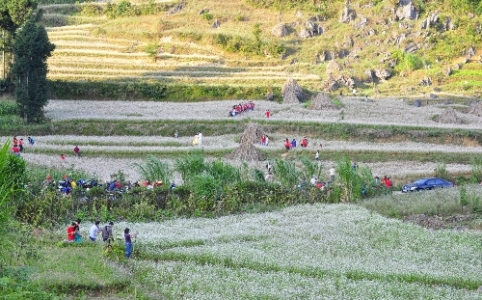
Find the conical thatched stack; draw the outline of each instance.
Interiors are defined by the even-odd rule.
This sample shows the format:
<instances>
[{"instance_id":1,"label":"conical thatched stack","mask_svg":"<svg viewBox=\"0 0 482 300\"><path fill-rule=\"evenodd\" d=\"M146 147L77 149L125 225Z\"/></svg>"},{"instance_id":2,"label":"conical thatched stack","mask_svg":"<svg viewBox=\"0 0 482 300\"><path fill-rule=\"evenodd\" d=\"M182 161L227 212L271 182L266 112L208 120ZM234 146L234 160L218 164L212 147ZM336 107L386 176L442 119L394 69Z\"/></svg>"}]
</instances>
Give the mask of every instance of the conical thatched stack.
<instances>
[{"instance_id":1,"label":"conical thatched stack","mask_svg":"<svg viewBox=\"0 0 482 300\"><path fill-rule=\"evenodd\" d=\"M316 110L335 110L339 109L333 104L330 97L327 94L322 92L318 94L312 102L312 103L309 107L309 109Z\"/></svg>"},{"instance_id":2,"label":"conical thatched stack","mask_svg":"<svg viewBox=\"0 0 482 300\"><path fill-rule=\"evenodd\" d=\"M478 102L470 108L467 113L470 114L477 115L475 116L481 117L482 115L482 102Z\"/></svg>"},{"instance_id":3,"label":"conical thatched stack","mask_svg":"<svg viewBox=\"0 0 482 300\"><path fill-rule=\"evenodd\" d=\"M260 125L255 123L249 123L246 127L244 131L239 140L239 144L252 143L250 144L259 142L262 135L264 134L262 130Z\"/></svg>"},{"instance_id":4,"label":"conical thatched stack","mask_svg":"<svg viewBox=\"0 0 482 300\"><path fill-rule=\"evenodd\" d=\"M265 159L264 154L253 145L253 143L257 143L260 139L263 134L259 124L254 123L249 123L246 127L242 135L239 140L240 146L232 152L225 157L232 160L245 161L262 161Z\"/></svg>"},{"instance_id":5,"label":"conical thatched stack","mask_svg":"<svg viewBox=\"0 0 482 300\"><path fill-rule=\"evenodd\" d=\"M296 80L295 80L291 78L287 80L287 81L284 85L282 91L283 103L288 104L299 104L300 101L304 99L304 93L301 87L297 84Z\"/></svg>"},{"instance_id":6,"label":"conical thatched stack","mask_svg":"<svg viewBox=\"0 0 482 300\"><path fill-rule=\"evenodd\" d=\"M243 143L245 144L240 144L240 146L232 152L225 157L232 160L245 161L264 161L265 159L264 154L259 150L251 143Z\"/></svg>"},{"instance_id":7,"label":"conical thatched stack","mask_svg":"<svg viewBox=\"0 0 482 300\"><path fill-rule=\"evenodd\" d=\"M434 121L441 123L458 124L459 124L462 122L461 118L458 117L455 110L452 108L446 108L443 113L434 119Z\"/></svg>"}]
</instances>

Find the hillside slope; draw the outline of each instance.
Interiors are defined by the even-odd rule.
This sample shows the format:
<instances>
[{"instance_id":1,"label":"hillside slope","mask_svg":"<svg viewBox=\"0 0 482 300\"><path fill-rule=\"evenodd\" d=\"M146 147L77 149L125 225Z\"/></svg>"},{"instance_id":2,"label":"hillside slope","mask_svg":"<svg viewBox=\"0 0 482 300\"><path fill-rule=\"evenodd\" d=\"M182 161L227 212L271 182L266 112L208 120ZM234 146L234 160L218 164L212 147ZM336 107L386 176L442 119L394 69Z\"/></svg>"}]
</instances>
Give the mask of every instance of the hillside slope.
<instances>
[{"instance_id":1,"label":"hillside slope","mask_svg":"<svg viewBox=\"0 0 482 300\"><path fill-rule=\"evenodd\" d=\"M313 93L323 90L335 93L351 93L354 88L360 93L381 97L389 95L433 97L437 95L458 94L479 97L481 88L481 16L451 8L448 1L366 1L338 2L297 1L293 8L287 8L292 1L272 1L271 5L265 1L204 1L196 0L177 2L133 0L120 1L48 5L40 6L44 11L43 19L51 40L57 47L49 62L49 78L52 82L52 98L105 99L144 99L186 101L212 99L262 99L270 90L280 100L281 88L288 78L294 78L305 89Z\"/></svg>"}]
</instances>

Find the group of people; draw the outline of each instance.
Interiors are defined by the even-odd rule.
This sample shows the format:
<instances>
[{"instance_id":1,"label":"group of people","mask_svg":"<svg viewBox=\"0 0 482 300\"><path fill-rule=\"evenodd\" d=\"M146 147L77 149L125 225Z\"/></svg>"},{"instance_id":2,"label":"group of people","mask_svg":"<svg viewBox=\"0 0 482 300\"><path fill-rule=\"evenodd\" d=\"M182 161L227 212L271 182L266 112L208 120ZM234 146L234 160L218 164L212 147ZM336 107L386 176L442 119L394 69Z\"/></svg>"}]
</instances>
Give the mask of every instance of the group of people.
<instances>
[{"instance_id":1,"label":"group of people","mask_svg":"<svg viewBox=\"0 0 482 300\"><path fill-rule=\"evenodd\" d=\"M114 225L112 221L105 225L101 227L99 219L90 227L89 234L89 240L92 242L96 242L99 234L100 234L103 242L110 246L114 239L113 229ZM75 242L79 243L82 242L82 236L80 233L80 227L81 219L77 219L76 221L71 223L67 228L67 242ZM129 259L132 253L132 238L136 238L136 234L131 234L129 228L124 228L125 257Z\"/></svg>"},{"instance_id":2,"label":"group of people","mask_svg":"<svg viewBox=\"0 0 482 300\"><path fill-rule=\"evenodd\" d=\"M269 144L269 137L266 135L262 135L260 139L260 145L264 146L268 146Z\"/></svg>"},{"instance_id":3,"label":"group of people","mask_svg":"<svg viewBox=\"0 0 482 300\"><path fill-rule=\"evenodd\" d=\"M20 156L20 152L21 154L24 150L24 139L22 138L17 138L17 136L14 136L13 139L13 145L11 149L11 153L17 156ZM29 146L34 144L34 139L29 136L28 139Z\"/></svg>"},{"instance_id":4,"label":"group of people","mask_svg":"<svg viewBox=\"0 0 482 300\"><path fill-rule=\"evenodd\" d=\"M80 148L76 145L73 150L74 156L75 156L79 158L80 158L81 154L80 153ZM66 156L62 153L61 152L60 157L60 158L63 163L66 159Z\"/></svg>"},{"instance_id":5,"label":"group of people","mask_svg":"<svg viewBox=\"0 0 482 300\"><path fill-rule=\"evenodd\" d=\"M250 101L248 102L244 102L237 104L233 106L230 112L230 116L234 117L237 115L249 110L253 111L255 106L254 102Z\"/></svg>"},{"instance_id":6,"label":"group of people","mask_svg":"<svg viewBox=\"0 0 482 300\"><path fill-rule=\"evenodd\" d=\"M291 141L287 138L286 137L284 144L286 150L288 150L295 149L297 146L298 145L296 140L294 137ZM300 146L306 148L308 145L308 141L307 137L303 137L301 141ZM317 152L318 154L319 157L319 152Z\"/></svg>"}]
</instances>

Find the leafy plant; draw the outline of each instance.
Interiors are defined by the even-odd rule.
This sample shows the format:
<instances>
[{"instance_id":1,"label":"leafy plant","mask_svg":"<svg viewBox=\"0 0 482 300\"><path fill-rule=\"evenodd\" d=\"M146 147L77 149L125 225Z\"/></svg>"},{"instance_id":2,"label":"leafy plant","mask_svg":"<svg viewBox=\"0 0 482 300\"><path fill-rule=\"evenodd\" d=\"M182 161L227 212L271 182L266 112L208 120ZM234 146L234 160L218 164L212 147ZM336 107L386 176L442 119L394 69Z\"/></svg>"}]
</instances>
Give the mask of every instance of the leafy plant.
<instances>
[{"instance_id":1,"label":"leafy plant","mask_svg":"<svg viewBox=\"0 0 482 300\"><path fill-rule=\"evenodd\" d=\"M169 184L172 180L172 172L168 164L155 157L151 155L145 160L144 164L140 164L134 163L133 165L138 168L139 171L143 178L151 182L157 181L161 181L165 184Z\"/></svg>"}]
</instances>

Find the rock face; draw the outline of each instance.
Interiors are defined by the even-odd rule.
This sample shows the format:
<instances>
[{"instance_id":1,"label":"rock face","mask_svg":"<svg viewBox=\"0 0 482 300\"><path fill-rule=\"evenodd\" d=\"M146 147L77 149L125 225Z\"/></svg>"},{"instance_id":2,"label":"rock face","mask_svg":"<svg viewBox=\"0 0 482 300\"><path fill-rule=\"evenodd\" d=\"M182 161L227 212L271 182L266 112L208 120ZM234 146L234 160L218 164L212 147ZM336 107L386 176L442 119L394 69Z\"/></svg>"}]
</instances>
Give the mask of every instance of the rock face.
<instances>
[{"instance_id":1,"label":"rock face","mask_svg":"<svg viewBox=\"0 0 482 300\"><path fill-rule=\"evenodd\" d=\"M301 87L297 84L296 80L295 80L291 78L287 80L287 81L284 85L282 91L283 103L292 104L297 104L302 100L304 100L304 93Z\"/></svg>"},{"instance_id":2,"label":"rock face","mask_svg":"<svg viewBox=\"0 0 482 300\"><path fill-rule=\"evenodd\" d=\"M418 18L418 12L411 0L400 0L398 4L398 6L395 11L395 17L396 21L402 20L404 19L413 20Z\"/></svg>"},{"instance_id":3,"label":"rock face","mask_svg":"<svg viewBox=\"0 0 482 300\"><path fill-rule=\"evenodd\" d=\"M427 18L422 21L421 26L422 29L429 29L437 24L438 20L438 11L433 13L428 16L427 17Z\"/></svg>"},{"instance_id":4,"label":"rock face","mask_svg":"<svg viewBox=\"0 0 482 300\"><path fill-rule=\"evenodd\" d=\"M344 23L348 23L356 18L356 13L355 11L350 9L349 7L350 5L348 1L345 4L343 11L341 12L339 22Z\"/></svg>"},{"instance_id":5,"label":"rock face","mask_svg":"<svg viewBox=\"0 0 482 300\"><path fill-rule=\"evenodd\" d=\"M375 76L381 80L385 80L389 78L391 76L391 72L389 70L383 69L379 69L375 71Z\"/></svg>"},{"instance_id":6,"label":"rock face","mask_svg":"<svg viewBox=\"0 0 482 300\"><path fill-rule=\"evenodd\" d=\"M280 38L288 35L289 31L287 25L283 23L279 23L272 29L271 33L275 36Z\"/></svg>"}]
</instances>

